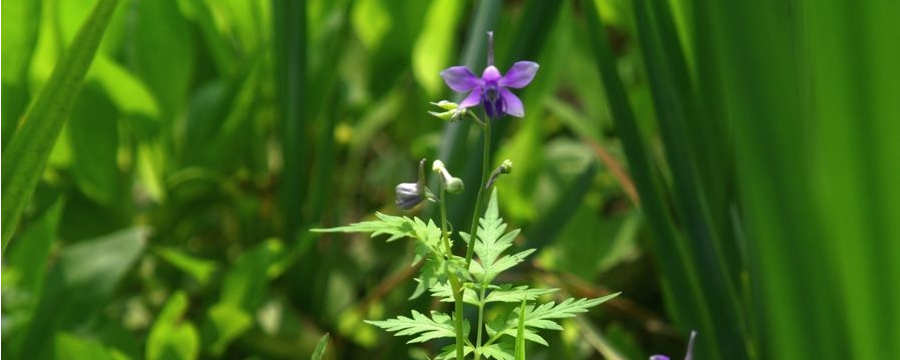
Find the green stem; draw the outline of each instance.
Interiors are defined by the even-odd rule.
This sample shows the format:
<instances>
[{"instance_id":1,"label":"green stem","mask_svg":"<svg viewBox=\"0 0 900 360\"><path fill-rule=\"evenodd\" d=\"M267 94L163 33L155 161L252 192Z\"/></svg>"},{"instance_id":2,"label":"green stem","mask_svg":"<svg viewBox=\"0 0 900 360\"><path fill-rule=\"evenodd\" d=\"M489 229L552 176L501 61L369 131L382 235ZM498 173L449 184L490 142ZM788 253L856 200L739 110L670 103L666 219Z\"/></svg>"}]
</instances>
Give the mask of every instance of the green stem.
<instances>
[{"instance_id":1,"label":"green stem","mask_svg":"<svg viewBox=\"0 0 900 360\"><path fill-rule=\"evenodd\" d=\"M454 311L456 338L456 348L457 360L464 360L465 353L464 348L466 340L463 331L463 291L460 283L453 271L448 271L448 276L453 294L455 304ZM445 248L447 260L451 260L453 256L449 240L449 234L447 230L446 202L445 189L445 184L441 184L439 204L441 219L442 240Z\"/></svg>"},{"instance_id":2,"label":"green stem","mask_svg":"<svg viewBox=\"0 0 900 360\"><path fill-rule=\"evenodd\" d=\"M480 285L479 302L478 314L477 327L477 336L476 341L475 360L479 360L481 353L482 332L483 326L483 320L485 289L485 285Z\"/></svg>"},{"instance_id":3,"label":"green stem","mask_svg":"<svg viewBox=\"0 0 900 360\"><path fill-rule=\"evenodd\" d=\"M478 221L484 189L488 178L490 159L491 133L491 119L486 116L483 124L483 134L484 140L483 153L482 174L480 186L478 188L478 193L476 200L470 231L470 238L466 254L466 267L467 269L473 257L474 243L477 238ZM474 118L479 119L474 113L470 113Z\"/></svg>"}]
</instances>

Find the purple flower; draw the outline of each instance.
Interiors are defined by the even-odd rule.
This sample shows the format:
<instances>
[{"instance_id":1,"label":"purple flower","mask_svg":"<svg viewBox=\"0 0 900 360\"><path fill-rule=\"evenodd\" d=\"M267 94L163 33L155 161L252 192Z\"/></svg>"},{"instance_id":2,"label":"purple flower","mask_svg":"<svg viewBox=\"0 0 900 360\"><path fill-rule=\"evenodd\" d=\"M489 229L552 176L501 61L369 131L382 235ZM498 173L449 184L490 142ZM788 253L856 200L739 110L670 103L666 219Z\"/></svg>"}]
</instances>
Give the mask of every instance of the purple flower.
<instances>
[{"instance_id":1,"label":"purple flower","mask_svg":"<svg viewBox=\"0 0 900 360\"><path fill-rule=\"evenodd\" d=\"M685 356L685 360L693 360L693 348L697 332L692 330L689 340L688 348ZM653 355L648 359L653 360L670 360L669 356L663 355Z\"/></svg>"},{"instance_id":2,"label":"purple flower","mask_svg":"<svg viewBox=\"0 0 900 360\"><path fill-rule=\"evenodd\" d=\"M482 104L489 118L499 118L506 114L518 117L524 117L524 108L521 100L507 88L519 89L527 86L533 79L539 67L537 63L529 61L520 61L515 63L504 76L493 64L493 33L488 31L488 58L487 65L482 74L481 78L476 77L473 72L464 66L454 66L444 70L440 74L450 88L457 92L469 92L468 96L459 104L460 108L468 108Z\"/></svg>"}]
</instances>

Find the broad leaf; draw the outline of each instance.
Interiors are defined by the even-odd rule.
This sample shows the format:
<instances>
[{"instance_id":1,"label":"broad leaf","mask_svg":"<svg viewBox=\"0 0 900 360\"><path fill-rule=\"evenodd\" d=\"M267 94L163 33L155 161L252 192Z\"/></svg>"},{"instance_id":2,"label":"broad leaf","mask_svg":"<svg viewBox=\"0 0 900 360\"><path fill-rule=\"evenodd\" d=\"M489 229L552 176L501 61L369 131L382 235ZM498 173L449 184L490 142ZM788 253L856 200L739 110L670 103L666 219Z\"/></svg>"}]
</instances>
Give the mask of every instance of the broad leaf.
<instances>
[{"instance_id":1,"label":"broad leaf","mask_svg":"<svg viewBox=\"0 0 900 360\"><path fill-rule=\"evenodd\" d=\"M376 321L366 320L365 322L379 327L390 332L396 332L395 336L417 336L406 343L419 343L438 338L455 338L453 319L448 315L433 310L430 318L414 310L412 310L412 318L398 316L397 318L383 321ZM464 322L465 326L464 333L468 334L469 327L467 322Z\"/></svg>"},{"instance_id":2,"label":"broad leaf","mask_svg":"<svg viewBox=\"0 0 900 360\"><path fill-rule=\"evenodd\" d=\"M19 358L28 358L41 359L53 350L50 344L54 339L50 335L62 330L76 330L91 319L99 316L119 283L131 269L143 252L148 231L144 228L132 228L99 238L84 241L64 247L61 252L55 265L46 276L42 292L31 322L21 335L23 340L18 343L9 345L13 353L18 352Z\"/></svg>"}]
</instances>

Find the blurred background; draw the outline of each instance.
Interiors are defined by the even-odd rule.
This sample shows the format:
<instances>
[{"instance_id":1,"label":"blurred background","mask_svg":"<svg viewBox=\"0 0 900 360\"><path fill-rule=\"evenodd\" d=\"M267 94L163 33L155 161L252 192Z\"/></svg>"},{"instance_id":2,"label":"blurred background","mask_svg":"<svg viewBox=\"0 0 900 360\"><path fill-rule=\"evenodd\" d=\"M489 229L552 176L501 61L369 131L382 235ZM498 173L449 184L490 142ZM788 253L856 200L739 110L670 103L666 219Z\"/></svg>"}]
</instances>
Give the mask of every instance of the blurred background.
<instances>
[{"instance_id":1,"label":"blurred background","mask_svg":"<svg viewBox=\"0 0 900 360\"><path fill-rule=\"evenodd\" d=\"M466 122L449 124L428 115L430 101L460 99L443 85L439 70L465 64L479 75L485 64L486 30L495 32L497 66L504 72L514 61L529 60L542 64L534 83L519 92L527 116L496 121L492 163L512 159L515 172L499 181L500 211L512 228L524 229L516 246L539 248L534 258L504 280L562 289L564 295L593 298L622 290L620 297L564 324L565 331L546 333L551 347L530 346L531 359L645 359L656 352L682 358L690 329L699 331L694 359L885 359L900 353L900 27L900 3L893 1L744 0L420 1L356 0L2 0L2 133L4 186L27 172L17 164L47 162L35 172L36 191L19 202L3 200L2 355L15 359L307 359L321 335L332 334L326 359L426 359L446 344L438 342L412 347L362 322L448 306L427 297L406 301L413 289L412 243L354 236L310 234L309 229L365 220L375 211L399 215L392 201L395 184L414 181L419 158L441 159L469 184L478 184L481 165L481 132ZM80 27L109 20L92 62L59 135L33 139L25 127L46 104L35 99L75 89L80 82L53 82L51 72L79 66L59 61L61 54L89 48ZM474 193L471 189L450 203L451 223L468 224ZM94 7L115 6L109 16L90 16ZM6 222L14 205L22 208L20 221ZM432 216L426 205L411 214Z\"/></svg>"}]
</instances>

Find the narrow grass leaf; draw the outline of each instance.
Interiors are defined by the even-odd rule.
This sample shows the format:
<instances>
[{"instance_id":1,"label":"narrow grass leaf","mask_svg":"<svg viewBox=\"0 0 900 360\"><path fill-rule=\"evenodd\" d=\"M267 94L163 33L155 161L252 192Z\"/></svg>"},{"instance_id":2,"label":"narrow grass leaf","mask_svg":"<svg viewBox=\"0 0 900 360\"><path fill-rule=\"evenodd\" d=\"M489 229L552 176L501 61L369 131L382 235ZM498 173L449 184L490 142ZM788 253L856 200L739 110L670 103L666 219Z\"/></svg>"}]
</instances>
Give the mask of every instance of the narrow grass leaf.
<instances>
[{"instance_id":1,"label":"narrow grass leaf","mask_svg":"<svg viewBox=\"0 0 900 360\"><path fill-rule=\"evenodd\" d=\"M2 154L2 162L7 169L15 169L15 171L4 171L2 175L2 246L4 250L18 223L22 211L28 203L42 173L52 148L74 104L76 98L118 1L119 0L100 0L76 36L56 65L51 76L24 117L21 126Z\"/></svg>"}]
</instances>

